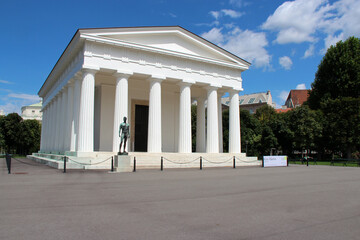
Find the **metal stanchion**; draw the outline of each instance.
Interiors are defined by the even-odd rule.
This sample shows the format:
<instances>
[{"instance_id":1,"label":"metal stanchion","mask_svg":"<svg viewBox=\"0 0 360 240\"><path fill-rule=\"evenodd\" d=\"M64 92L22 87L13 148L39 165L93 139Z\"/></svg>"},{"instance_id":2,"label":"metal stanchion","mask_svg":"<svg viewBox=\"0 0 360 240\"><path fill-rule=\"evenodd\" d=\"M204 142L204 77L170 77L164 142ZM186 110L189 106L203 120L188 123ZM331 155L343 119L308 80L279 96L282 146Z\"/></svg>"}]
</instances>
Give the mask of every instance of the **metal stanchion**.
<instances>
[{"instance_id":1,"label":"metal stanchion","mask_svg":"<svg viewBox=\"0 0 360 240\"><path fill-rule=\"evenodd\" d=\"M309 158L307 158L307 166L309 166Z\"/></svg>"},{"instance_id":2,"label":"metal stanchion","mask_svg":"<svg viewBox=\"0 0 360 240\"><path fill-rule=\"evenodd\" d=\"M114 172L114 158L112 155L111 166L111 172Z\"/></svg>"},{"instance_id":3,"label":"metal stanchion","mask_svg":"<svg viewBox=\"0 0 360 240\"><path fill-rule=\"evenodd\" d=\"M161 171L163 171L163 157L161 157Z\"/></svg>"},{"instance_id":4,"label":"metal stanchion","mask_svg":"<svg viewBox=\"0 0 360 240\"><path fill-rule=\"evenodd\" d=\"M66 156L63 157L64 165L63 173L66 173Z\"/></svg>"},{"instance_id":5,"label":"metal stanchion","mask_svg":"<svg viewBox=\"0 0 360 240\"><path fill-rule=\"evenodd\" d=\"M200 156L200 170L202 170L202 156Z\"/></svg>"},{"instance_id":6,"label":"metal stanchion","mask_svg":"<svg viewBox=\"0 0 360 240\"><path fill-rule=\"evenodd\" d=\"M262 160L262 167L264 167L264 157Z\"/></svg>"},{"instance_id":7,"label":"metal stanchion","mask_svg":"<svg viewBox=\"0 0 360 240\"><path fill-rule=\"evenodd\" d=\"M8 174L11 174L11 155L7 153L6 154L6 162L8 170Z\"/></svg>"},{"instance_id":8,"label":"metal stanchion","mask_svg":"<svg viewBox=\"0 0 360 240\"><path fill-rule=\"evenodd\" d=\"M233 166L234 170L236 167L235 160L235 156L233 156Z\"/></svg>"},{"instance_id":9,"label":"metal stanchion","mask_svg":"<svg viewBox=\"0 0 360 240\"><path fill-rule=\"evenodd\" d=\"M133 172L136 172L136 157L134 157L134 161Z\"/></svg>"}]
</instances>

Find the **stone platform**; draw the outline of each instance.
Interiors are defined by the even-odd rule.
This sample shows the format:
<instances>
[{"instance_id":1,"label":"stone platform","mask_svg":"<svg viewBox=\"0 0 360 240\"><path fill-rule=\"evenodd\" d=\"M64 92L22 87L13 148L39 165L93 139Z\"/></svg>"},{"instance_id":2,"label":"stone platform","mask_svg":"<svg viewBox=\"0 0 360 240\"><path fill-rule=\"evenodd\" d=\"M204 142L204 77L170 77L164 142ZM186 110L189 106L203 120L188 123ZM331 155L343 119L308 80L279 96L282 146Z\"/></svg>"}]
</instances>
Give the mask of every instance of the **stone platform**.
<instances>
[{"instance_id":1,"label":"stone platform","mask_svg":"<svg viewBox=\"0 0 360 240\"><path fill-rule=\"evenodd\" d=\"M200 158L202 159L202 168L217 167L233 167L234 156L236 167L249 166L261 166L261 162L255 157L246 157L244 153L239 154L223 153L156 153L134 152L129 152L128 155L115 155L118 153L108 152L94 152L90 153L80 153L74 154L70 153L66 153L67 160L66 169L111 169L111 161L113 156L115 171L120 172L132 172L134 165L134 158L136 161L136 169L160 169L161 165L161 157L163 160L163 169L174 168L200 168ZM59 169L63 169L64 164L63 159L64 155L37 153L27 156L27 157L33 160L50 166Z\"/></svg>"}]
</instances>

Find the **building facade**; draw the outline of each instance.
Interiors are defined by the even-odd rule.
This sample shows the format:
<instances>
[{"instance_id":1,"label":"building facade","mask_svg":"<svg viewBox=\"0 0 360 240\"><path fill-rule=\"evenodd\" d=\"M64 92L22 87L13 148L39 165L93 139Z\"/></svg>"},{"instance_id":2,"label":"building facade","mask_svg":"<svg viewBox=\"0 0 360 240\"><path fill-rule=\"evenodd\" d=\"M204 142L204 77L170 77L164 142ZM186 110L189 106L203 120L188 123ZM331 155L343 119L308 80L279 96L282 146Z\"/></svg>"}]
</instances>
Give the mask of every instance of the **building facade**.
<instances>
[{"instance_id":1,"label":"building facade","mask_svg":"<svg viewBox=\"0 0 360 240\"><path fill-rule=\"evenodd\" d=\"M266 91L268 92L264 92L249 94L239 96L239 100L240 108L246 110L248 110L251 114L256 113L256 110L261 107L265 105L271 106L271 107L275 108L276 104L272 101L272 96L270 91ZM230 101L229 97L223 97L222 100L223 104L228 106L230 102Z\"/></svg>"},{"instance_id":2,"label":"building facade","mask_svg":"<svg viewBox=\"0 0 360 240\"><path fill-rule=\"evenodd\" d=\"M163 152L188 153L192 152L191 131L191 102L197 100L197 125L196 152L217 153L222 152L222 131L221 98L225 93L229 93L230 123L229 152L241 153L239 106L239 93L242 89L241 73L249 68L249 63L200 37L178 26L168 27L81 29L77 31L39 91L39 95L43 100L43 122L40 151L44 153L69 154L100 152L119 152L119 125L126 116L131 127L127 151L155 153ZM207 122L205 118L205 111L207 111Z\"/></svg>"},{"instance_id":3,"label":"building facade","mask_svg":"<svg viewBox=\"0 0 360 240\"><path fill-rule=\"evenodd\" d=\"M42 102L41 102L27 106L23 106L21 109L21 117L25 120L29 119L33 119L37 120L41 122L42 120L42 110L41 112L42 106Z\"/></svg>"}]
</instances>

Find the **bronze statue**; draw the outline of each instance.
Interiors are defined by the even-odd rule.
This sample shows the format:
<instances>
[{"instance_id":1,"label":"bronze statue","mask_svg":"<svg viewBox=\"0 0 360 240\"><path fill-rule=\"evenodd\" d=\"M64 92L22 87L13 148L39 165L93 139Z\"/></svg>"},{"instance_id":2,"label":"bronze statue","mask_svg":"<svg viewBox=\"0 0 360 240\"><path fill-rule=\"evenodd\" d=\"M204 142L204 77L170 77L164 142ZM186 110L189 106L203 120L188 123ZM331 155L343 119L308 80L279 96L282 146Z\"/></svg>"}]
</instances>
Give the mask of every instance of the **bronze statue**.
<instances>
[{"instance_id":1,"label":"bronze statue","mask_svg":"<svg viewBox=\"0 0 360 240\"><path fill-rule=\"evenodd\" d=\"M126 123L127 119L125 116L123 119L123 123L120 124L119 131L119 137L121 138L120 142L118 155L127 155L126 148L126 143L128 138L130 138L130 128L128 123ZM121 154L121 149L123 142L124 144L124 150Z\"/></svg>"}]
</instances>

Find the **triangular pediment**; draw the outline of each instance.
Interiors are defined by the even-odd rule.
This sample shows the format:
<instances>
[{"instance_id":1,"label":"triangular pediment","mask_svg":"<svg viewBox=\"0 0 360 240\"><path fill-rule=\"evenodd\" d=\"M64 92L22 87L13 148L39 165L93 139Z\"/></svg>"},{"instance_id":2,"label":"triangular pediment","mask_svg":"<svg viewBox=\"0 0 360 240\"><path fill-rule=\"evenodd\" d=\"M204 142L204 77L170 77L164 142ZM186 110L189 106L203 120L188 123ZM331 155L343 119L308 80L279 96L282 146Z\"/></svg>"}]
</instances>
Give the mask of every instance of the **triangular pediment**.
<instances>
[{"instance_id":1,"label":"triangular pediment","mask_svg":"<svg viewBox=\"0 0 360 240\"><path fill-rule=\"evenodd\" d=\"M204 58L243 66L243 67L248 68L250 64L242 59L209 42L202 38L180 27L145 27L141 28L132 28L88 29L81 29L81 33L84 34L105 39L142 46L156 50L160 50L178 54Z\"/></svg>"}]
</instances>

